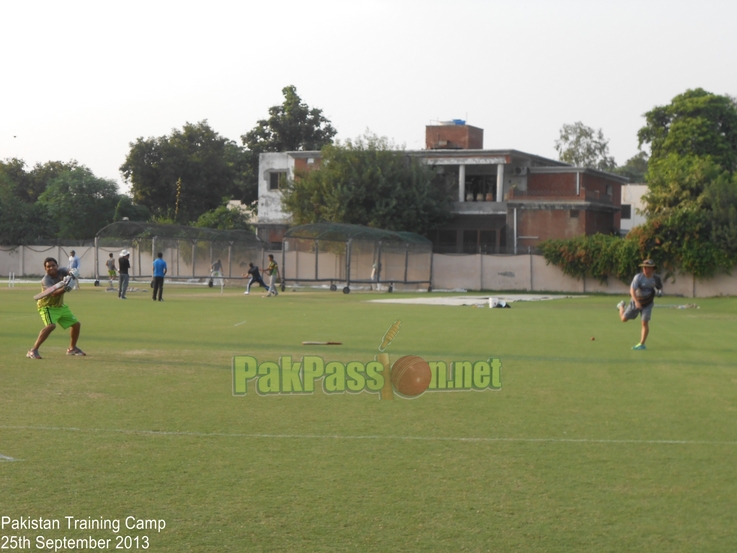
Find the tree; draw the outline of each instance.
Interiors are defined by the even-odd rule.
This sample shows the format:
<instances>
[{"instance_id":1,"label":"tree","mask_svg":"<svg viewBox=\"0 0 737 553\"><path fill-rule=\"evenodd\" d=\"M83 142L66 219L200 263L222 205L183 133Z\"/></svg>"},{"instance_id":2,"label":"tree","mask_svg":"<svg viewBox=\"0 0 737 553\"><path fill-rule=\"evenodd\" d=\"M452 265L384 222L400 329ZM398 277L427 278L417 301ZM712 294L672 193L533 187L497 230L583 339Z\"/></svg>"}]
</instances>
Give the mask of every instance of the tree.
<instances>
[{"instance_id":1,"label":"tree","mask_svg":"<svg viewBox=\"0 0 737 553\"><path fill-rule=\"evenodd\" d=\"M241 200L245 203L250 203L258 198L258 172L259 154L267 152L318 150L331 143L337 132L320 109L310 107L300 99L295 86L291 85L281 90L285 98L283 104L269 108L269 118L258 121L256 127L241 137L243 145L247 148L247 160L248 168L244 173L246 181L245 192Z\"/></svg>"},{"instance_id":2,"label":"tree","mask_svg":"<svg viewBox=\"0 0 737 553\"><path fill-rule=\"evenodd\" d=\"M99 230L113 221L115 209L120 199L116 182L96 177L88 168L81 166L62 173L51 181L37 202L45 208L57 229L55 233L58 238L71 239L86 239L93 238Z\"/></svg>"},{"instance_id":3,"label":"tree","mask_svg":"<svg viewBox=\"0 0 737 553\"><path fill-rule=\"evenodd\" d=\"M292 215L295 223L331 222L357 224L390 230L423 233L435 228L447 219L450 208L451 197L447 190L434 182L434 172L418 160L395 148L386 139L367 134L353 141L323 147L321 168L302 172L286 183L282 204Z\"/></svg>"},{"instance_id":4,"label":"tree","mask_svg":"<svg viewBox=\"0 0 737 553\"><path fill-rule=\"evenodd\" d=\"M560 160L575 166L589 167L605 171L612 171L616 166L614 158L609 156L608 140L604 138L602 130L596 131L580 122L572 124L564 124L560 131L560 137L555 143L555 147L559 154Z\"/></svg>"},{"instance_id":5,"label":"tree","mask_svg":"<svg viewBox=\"0 0 737 553\"><path fill-rule=\"evenodd\" d=\"M737 106L733 98L713 94L700 89L695 89L676 96L669 105L656 107L645 115L647 124L637 132L640 145L650 144L651 154L647 175L648 192L644 197L647 213L652 215L683 207L694 205L700 208L711 209L711 204L705 203L705 195L710 186L717 181L730 182L737 168Z\"/></svg>"},{"instance_id":6,"label":"tree","mask_svg":"<svg viewBox=\"0 0 737 553\"><path fill-rule=\"evenodd\" d=\"M138 138L135 143L130 144L131 149L120 169L126 181L130 183L133 202L149 209L155 216L169 218L182 225L196 219L203 213L219 206L224 196L240 195L242 184L243 153L236 143L221 136L210 127L205 120L196 124L186 123L182 130L173 130L171 135L148 139Z\"/></svg>"},{"instance_id":7,"label":"tree","mask_svg":"<svg viewBox=\"0 0 737 553\"><path fill-rule=\"evenodd\" d=\"M248 221L248 217L244 213L239 210L228 208L227 201L215 209L202 214L192 226L199 227L210 228L224 230L253 230Z\"/></svg>"},{"instance_id":8,"label":"tree","mask_svg":"<svg viewBox=\"0 0 737 553\"><path fill-rule=\"evenodd\" d=\"M46 188L47 181L38 169L56 164L70 166L77 163L65 164L58 162L50 162L44 165L37 164L31 172L27 171L25 161L16 158L0 161L0 244L26 244L35 243L53 236L55 229L44 206L40 205L36 202L38 194Z\"/></svg>"},{"instance_id":9,"label":"tree","mask_svg":"<svg viewBox=\"0 0 737 553\"><path fill-rule=\"evenodd\" d=\"M623 165L615 168L611 171L614 173L628 178L631 183L644 183L648 167L648 156L646 152L640 151Z\"/></svg>"},{"instance_id":10,"label":"tree","mask_svg":"<svg viewBox=\"0 0 737 553\"><path fill-rule=\"evenodd\" d=\"M132 221L148 221L151 216L149 209L144 206L138 205L133 202L132 198L126 195L121 195L115 209L113 220L116 222L127 218Z\"/></svg>"},{"instance_id":11,"label":"tree","mask_svg":"<svg viewBox=\"0 0 737 553\"><path fill-rule=\"evenodd\" d=\"M715 95L697 88L675 97L669 105L657 107L645 114L646 124L638 133L640 145L647 144L652 148L645 175L649 190L644 197L648 222L630 232L624 240L611 239L608 243L595 237L568 241L550 242L542 246L547 260L561 266L570 274L594 274L600 277L616 273L621 279L639 258L650 257L667 271L684 271L699 277L708 277L720 270L731 270L737 262L737 104L732 97Z\"/></svg>"},{"instance_id":12,"label":"tree","mask_svg":"<svg viewBox=\"0 0 737 553\"><path fill-rule=\"evenodd\" d=\"M37 163L30 171L26 170L26 164L23 160L12 158L0 163L0 171L10 192L21 201L32 204L37 201L46 188L49 182L63 172L72 169L79 167L79 163L72 159L70 162L50 161L43 164Z\"/></svg>"},{"instance_id":13,"label":"tree","mask_svg":"<svg viewBox=\"0 0 737 553\"><path fill-rule=\"evenodd\" d=\"M25 203L13 195L7 188L0 186L0 244L7 245L30 244L38 243L52 236L54 232L54 228L44 207L38 204Z\"/></svg>"},{"instance_id":14,"label":"tree","mask_svg":"<svg viewBox=\"0 0 737 553\"><path fill-rule=\"evenodd\" d=\"M676 96L668 106L658 106L645 114L646 125L638 131L639 145L648 144L651 149L651 160L657 161L670 155L703 157L709 156L720 166L731 173L737 170L737 105L734 98L714 94L699 88Z\"/></svg>"},{"instance_id":15,"label":"tree","mask_svg":"<svg viewBox=\"0 0 737 553\"><path fill-rule=\"evenodd\" d=\"M713 180L705 190L704 203L710 214L710 242L724 250L728 255L737 261L737 173L732 174L731 179L724 172L720 177Z\"/></svg>"}]
</instances>

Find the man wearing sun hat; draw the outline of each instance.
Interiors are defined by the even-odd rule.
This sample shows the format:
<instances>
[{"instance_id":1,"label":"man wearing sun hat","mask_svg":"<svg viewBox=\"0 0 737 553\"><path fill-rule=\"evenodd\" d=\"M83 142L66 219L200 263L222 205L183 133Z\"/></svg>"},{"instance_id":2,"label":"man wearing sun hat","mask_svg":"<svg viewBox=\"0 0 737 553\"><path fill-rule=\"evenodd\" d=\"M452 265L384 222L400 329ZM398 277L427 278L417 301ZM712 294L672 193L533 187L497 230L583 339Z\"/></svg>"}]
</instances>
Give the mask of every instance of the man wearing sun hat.
<instances>
[{"instance_id":1,"label":"man wearing sun hat","mask_svg":"<svg viewBox=\"0 0 737 553\"><path fill-rule=\"evenodd\" d=\"M636 350L646 350L645 344L649 331L649 322L651 318L655 295L662 296L662 282L659 276L654 274L657 265L650 259L646 259L639 266L643 269L633 279L630 289L631 300L627 307L623 300L616 305L622 322L634 319L640 314L642 325L640 342L631 349Z\"/></svg>"}]
</instances>

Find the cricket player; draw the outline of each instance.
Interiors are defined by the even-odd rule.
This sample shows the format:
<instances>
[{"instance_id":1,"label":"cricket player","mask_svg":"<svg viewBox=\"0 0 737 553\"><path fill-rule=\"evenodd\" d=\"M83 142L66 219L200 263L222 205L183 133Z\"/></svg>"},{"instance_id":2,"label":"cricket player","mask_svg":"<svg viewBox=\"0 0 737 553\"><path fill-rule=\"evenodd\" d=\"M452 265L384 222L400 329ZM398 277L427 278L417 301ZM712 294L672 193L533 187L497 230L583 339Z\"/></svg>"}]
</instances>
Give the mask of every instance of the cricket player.
<instances>
[{"instance_id":1,"label":"cricket player","mask_svg":"<svg viewBox=\"0 0 737 553\"><path fill-rule=\"evenodd\" d=\"M641 338L639 343L631 348L634 350L647 350L645 343L649 333L649 322L651 318L655 295L662 296L662 282L659 276L654 274L657 265L650 259L646 259L640 265L643 271L635 276L630 287L631 300L626 307L624 300L618 303L617 308L622 322L626 322L641 316Z\"/></svg>"},{"instance_id":2,"label":"cricket player","mask_svg":"<svg viewBox=\"0 0 737 553\"><path fill-rule=\"evenodd\" d=\"M71 339L70 346L67 351L67 355L76 356L82 356L87 355L76 346L80 333L81 324L68 307L64 303L64 295L67 290L64 286L49 295L38 300L37 307L45 326L40 332L31 350L27 352L26 357L33 359L41 359L39 352L40 347L55 329L57 324L61 325L64 329L70 328L70 335ZM44 290L60 282L70 273L69 269L59 268L57 262L54 258L49 257L44 260L44 267L46 274L41 283Z\"/></svg>"}]
</instances>

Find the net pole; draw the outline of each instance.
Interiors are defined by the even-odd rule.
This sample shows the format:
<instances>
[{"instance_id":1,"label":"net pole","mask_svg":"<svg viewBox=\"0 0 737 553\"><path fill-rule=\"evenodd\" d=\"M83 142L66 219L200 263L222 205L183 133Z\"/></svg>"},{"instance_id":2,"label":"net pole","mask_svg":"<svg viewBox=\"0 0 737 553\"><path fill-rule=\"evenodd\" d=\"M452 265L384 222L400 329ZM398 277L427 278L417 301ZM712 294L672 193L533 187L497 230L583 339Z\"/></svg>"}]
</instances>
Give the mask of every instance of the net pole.
<instances>
[{"instance_id":1,"label":"net pole","mask_svg":"<svg viewBox=\"0 0 737 553\"><path fill-rule=\"evenodd\" d=\"M95 260L94 262L95 266L95 281L99 280L99 257L98 238L96 235L94 240L95 248L95 252L94 256Z\"/></svg>"},{"instance_id":2,"label":"net pole","mask_svg":"<svg viewBox=\"0 0 737 553\"><path fill-rule=\"evenodd\" d=\"M407 283L408 271L408 265L409 247L409 243L405 244L405 264L404 281L405 285Z\"/></svg>"}]
</instances>

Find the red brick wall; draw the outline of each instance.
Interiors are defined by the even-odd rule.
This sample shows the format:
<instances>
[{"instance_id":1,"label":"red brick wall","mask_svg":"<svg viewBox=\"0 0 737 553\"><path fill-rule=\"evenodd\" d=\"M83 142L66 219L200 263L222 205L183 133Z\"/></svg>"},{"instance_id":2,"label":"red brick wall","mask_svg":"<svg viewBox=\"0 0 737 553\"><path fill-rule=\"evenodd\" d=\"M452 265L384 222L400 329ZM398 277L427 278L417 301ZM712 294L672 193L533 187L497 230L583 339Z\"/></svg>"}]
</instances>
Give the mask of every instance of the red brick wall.
<instances>
[{"instance_id":1,"label":"red brick wall","mask_svg":"<svg viewBox=\"0 0 737 553\"><path fill-rule=\"evenodd\" d=\"M549 174L529 174L527 178L527 189L528 193L544 193L549 191L566 192L565 195L576 196L576 173L551 173ZM555 195L560 197L560 193Z\"/></svg>"},{"instance_id":2,"label":"red brick wall","mask_svg":"<svg viewBox=\"0 0 737 553\"><path fill-rule=\"evenodd\" d=\"M483 149L483 129L478 128L467 125L436 125L432 126L426 126L426 149L442 149L446 148L453 149ZM438 145L443 141L447 142L447 145L443 146Z\"/></svg>"},{"instance_id":3,"label":"red brick wall","mask_svg":"<svg viewBox=\"0 0 737 553\"><path fill-rule=\"evenodd\" d=\"M581 185L589 195L593 192L595 197L602 201L608 201L609 197L605 194L607 185L611 185L612 191L611 201L613 205L621 207L621 183L617 181L611 180L604 177L582 174L581 177ZM611 232L612 228L619 229L621 224L621 213L618 212L613 216L606 232Z\"/></svg>"},{"instance_id":4,"label":"red brick wall","mask_svg":"<svg viewBox=\"0 0 737 553\"><path fill-rule=\"evenodd\" d=\"M569 209L535 210L527 210L521 209L517 211L518 221L518 246L534 246L543 240L571 238L584 234L585 230L585 220L584 211L580 209L578 218L571 218ZM537 236L537 239L519 239L520 236Z\"/></svg>"},{"instance_id":5,"label":"red brick wall","mask_svg":"<svg viewBox=\"0 0 737 553\"><path fill-rule=\"evenodd\" d=\"M310 164L307 163L308 158L295 158L294 167L295 171L313 170L319 168L321 163L321 157L314 157L314 163Z\"/></svg>"}]
</instances>

